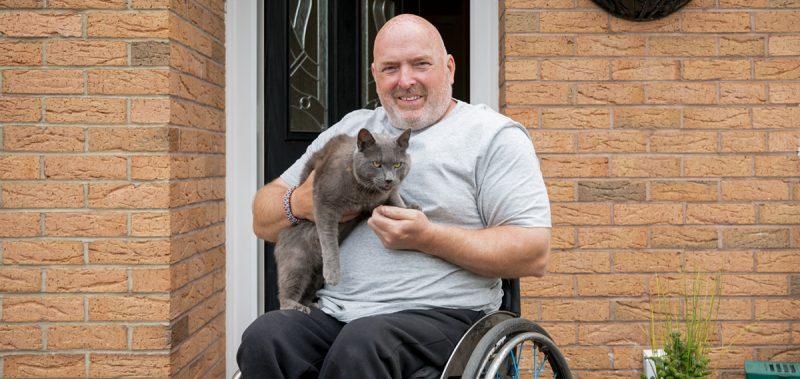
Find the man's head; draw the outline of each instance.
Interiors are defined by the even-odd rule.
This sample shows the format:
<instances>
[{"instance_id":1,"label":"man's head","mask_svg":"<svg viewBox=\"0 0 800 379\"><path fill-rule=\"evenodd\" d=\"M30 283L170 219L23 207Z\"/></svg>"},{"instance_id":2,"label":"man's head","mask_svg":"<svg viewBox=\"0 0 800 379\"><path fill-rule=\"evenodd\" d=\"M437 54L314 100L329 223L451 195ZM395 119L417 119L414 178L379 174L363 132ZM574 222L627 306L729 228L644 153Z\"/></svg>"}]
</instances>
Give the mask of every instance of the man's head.
<instances>
[{"instance_id":1,"label":"man's head","mask_svg":"<svg viewBox=\"0 0 800 379\"><path fill-rule=\"evenodd\" d=\"M444 116L451 104L455 65L453 57L447 53L442 39L437 29L425 19L414 15L404 14L390 19L380 30L375 38L374 49L374 60L371 69L376 82L376 90L393 126L403 129L416 129L430 126Z\"/></svg>"}]
</instances>

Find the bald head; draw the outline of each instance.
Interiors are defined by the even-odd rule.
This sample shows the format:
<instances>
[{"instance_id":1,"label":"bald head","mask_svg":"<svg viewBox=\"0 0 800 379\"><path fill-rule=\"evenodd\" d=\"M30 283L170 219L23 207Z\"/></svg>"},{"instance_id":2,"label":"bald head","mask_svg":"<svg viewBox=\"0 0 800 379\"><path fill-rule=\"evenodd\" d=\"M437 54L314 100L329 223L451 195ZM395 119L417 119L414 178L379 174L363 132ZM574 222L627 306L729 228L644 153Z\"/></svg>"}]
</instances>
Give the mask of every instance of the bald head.
<instances>
[{"instance_id":1,"label":"bald head","mask_svg":"<svg viewBox=\"0 0 800 379\"><path fill-rule=\"evenodd\" d=\"M384 25L378 32L375 38L373 55L376 56L386 48L406 37L413 36L420 38L425 41L429 42L435 57L443 59L448 55L442 38L435 26L425 19L416 15L410 14L401 14L387 21Z\"/></svg>"}]
</instances>

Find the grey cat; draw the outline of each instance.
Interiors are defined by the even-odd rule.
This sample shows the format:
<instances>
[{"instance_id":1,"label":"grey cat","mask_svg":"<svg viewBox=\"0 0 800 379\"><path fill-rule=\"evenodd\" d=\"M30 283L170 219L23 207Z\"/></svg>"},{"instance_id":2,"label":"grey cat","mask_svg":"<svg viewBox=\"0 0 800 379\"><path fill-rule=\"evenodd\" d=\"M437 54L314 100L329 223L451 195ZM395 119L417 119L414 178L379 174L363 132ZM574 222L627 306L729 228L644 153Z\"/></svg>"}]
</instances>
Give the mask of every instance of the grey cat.
<instances>
[{"instance_id":1,"label":"grey cat","mask_svg":"<svg viewBox=\"0 0 800 379\"><path fill-rule=\"evenodd\" d=\"M313 198L315 223L304 221L280 231L274 252L278 274L279 300L281 309L294 309L310 313L309 307L315 298L316 291L326 283L334 285L340 281L339 244L377 205L386 204L401 207L406 207L398 192L399 184L409 172L409 158L406 151L409 144L410 130L406 130L396 139L382 135L373 135L366 129L361 129L355 137L340 135L334 137L308 160L299 180L303 183L314 169ZM342 215L361 211L361 216L345 223L340 223Z\"/></svg>"}]
</instances>

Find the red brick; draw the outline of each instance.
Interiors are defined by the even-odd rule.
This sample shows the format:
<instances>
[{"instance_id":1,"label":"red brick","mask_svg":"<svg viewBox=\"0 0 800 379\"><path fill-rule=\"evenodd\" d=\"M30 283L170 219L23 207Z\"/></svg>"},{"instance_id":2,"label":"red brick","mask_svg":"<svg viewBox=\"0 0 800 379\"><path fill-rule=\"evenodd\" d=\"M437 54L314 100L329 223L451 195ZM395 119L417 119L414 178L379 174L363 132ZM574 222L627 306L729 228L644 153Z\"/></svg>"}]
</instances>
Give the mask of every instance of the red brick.
<instances>
[{"instance_id":1,"label":"red brick","mask_svg":"<svg viewBox=\"0 0 800 379\"><path fill-rule=\"evenodd\" d=\"M769 49L768 51L770 56L793 56L800 55L800 36L794 35L773 35L769 36L768 43Z\"/></svg>"},{"instance_id":2,"label":"red brick","mask_svg":"<svg viewBox=\"0 0 800 379\"><path fill-rule=\"evenodd\" d=\"M640 275L618 274L595 274L593 275L583 275L577 276L578 292L578 296L587 296L591 297L598 296L641 296L645 294L644 277Z\"/></svg>"},{"instance_id":3,"label":"red brick","mask_svg":"<svg viewBox=\"0 0 800 379\"><path fill-rule=\"evenodd\" d=\"M756 320L795 320L800 318L800 299L755 299L755 316Z\"/></svg>"},{"instance_id":4,"label":"red brick","mask_svg":"<svg viewBox=\"0 0 800 379\"><path fill-rule=\"evenodd\" d=\"M13 155L6 155L4 156L0 156L0 179L6 180L21 179L39 179L40 161L39 156Z\"/></svg>"},{"instance_id":5,"label":"red brick","mask_svg":"<svg viewBox=\"0 0 800 379\"><path fill-rule=\"evenodd\" d=\"M771 12L755 12L755 32L784 32L789 33L796 32L800 32L800 12L794 11L775 11Z\"/></svg>"},{"instance_id":6,"label":"red brick","mask_svg":"<svg viewBox=\"0 0 800 379\"><path fill-rule=\"evenodd\" d=\"M649 203L647 204L614 204L614 224L619 225L639 225L662 224L681 224L683 221L683 212L681 204L667 204Z\"/></svg>"},{"instance_id":7,"label":"red brick","mask_svg":"<svg viewBox=\"0 0 800 379\"><path fill-rule=\"evenodd\" d=\"M89 296L89 319L96 321L152 321L167 320L169 311L169 297L166 295L138 296Z\"/></svg>"},{"instance_id":8,"label":"red brick","mask_svg":"<svg viewBox=\"0 0 800 379\"><path fill-rule=\"evenodd\" d=\"M168 240L132 240L128 241L110 240L97 240L89 243L89 262L99 264L165 264L169 263L170 244Z\"/></svg>"},{"instance_id":9,"label":"red brick","mask_svg":"<svg viewBox=\"0 0 800 379\"><path fill-rule=\"evenodd\" d=\"M631 251L629 252L615 252L613 256L615 272L675 272L680 270L681 266L681 253L677 251Z\"/></svg>"},{"instance_id":10,"label":"red brick","mask_svg":"<svg viewBox=\"0 0 800 379\"><path fill-rule=\"evenodd\" d=\"M748 272L752 271L754 262L752 253L745 251L698 251L694 252L685 252L685 260L686 270L690 272Z\"/></svg>"},{"instance_id":11,"label":"red brick","mask_svg":"<svg viewBox=\"0 0 800 379\"><path fill-rule=\"evenodd\" d=\"M554 225L608 225L611 221L611 207L607 204L579 203L553 203L551 207L552 217Z\"/></svg>"},{"instance_id":12,"label":"red brick","mask_svg":"<svg viewBox=\"0 0 800 379\"><path fill-rule=\"evenodd\" d=\"M718 199L718 183L711 181L657 181L651 183L650 190L650 199L658 201L668 200L687 201L713 201Z\"/></svg>"},{"instance_id":13,"label":"red brick","mask_svg":"<svg viewBox=\"0 0 800 379\"><path fill-rule=\"evenodd\" d=\"M55 325L48 328L48 349L56 349L60 350L69 349L87 349L110 350L118 350L127 348L127 328L123 325Z\"/></svg>"},{"instance_id":14,"label":"red brick","mask_svg":"<svg viewBox=\"0 0 800 379\"><path fill-rule=\"evenodd\" d=\"M579 344L596 346L601 345L646 345L646 334L642 332L644 325L635 323L608 323L596 324L582 323L579 327Z\"/></svg>"},{"instance_id":15,"label":"red brick","mask_svg":"<svg viewBox=\"0 0 800 379\"><path fill-rule=\"evenodd\" d=\"M42 61L42 46L40 42L16 41L2 41L0 44L0 65L5 66L11 66L18 65L31 66L40 65Z\"/></svg>"},{"instance_id":16,"label":"red brick","mask_svg":"<svg viewBox=\"0 0 800 379\"><path fill-rule=\"evenodd\" d=\"M788 323L756 323L740 324L722 323L722 329L723 337L726 345L765 345L790 344L790 328Z\"/></svg>"},{"instance_id":17,"label":"red brick","mask_svg":"<svg viewBox=\"0 0 800 379\"><path fill-rule=\"evenodd\" d=\"M88 145L89 151L123 151L146 152L164 152L169 151L171 146L175 147L177 143L178 135L165 127L149 127L145 128L123 127L117 128L90 128L88 133L89 143Z\"/></svg>"},{"instance_id":18,"label":"red brick","mask_svg":"<svg viewBox=\"0 0 800 379\"><path fill-rule=\"evenodd\" d=\"M724 82L720 84L720 104L762 104L766 102L767 97L767 93L765 84L761 83L745 82L741 83L737 82Z\"/></svg>"},{"instance_id":19,"label":"red brick","mask_svg":"<svg viewBox=\"0 0 800 379\"><path fill-rule=\"evenodd\" d=\"M569 102L570 91L569 86L565 84L543 83L519 83L511 82L506 85L506 100L509 105L555 104L564 104Z\"/></svg>"},{"instance_id":20,"label":"red brick","mask_svg":"<svg viewBox=\"0 0 800 379\"><path fill-rule=\"evenodd\" d=\"M523 9L530 8L574 8L573 0L507 0L505 4L505 9L514 9L519 8Z\"/></svg>"},{"instance_id":21,"label":"red brick","mask_svg":"<svg viewBox=\"0 0 800 379\"><path fill-rule=\"evenodd\" d=\"M612 357L607 347L594 347L576 346L574 347L565 347L561 349L562 352L566 358L570 363L570 370L591 369L610 369L611 367ZM582 379L585 376L581 375Z\"/></svg>"},{"instance_id":22,"label":"red brick","mask_svg":"<svg viewBox=\"0 0 800 379\"><path fill-rule=\"evenodd\" d=\"M577 48L575 52L580 56L639 56L644 55L646 46L644 37L635 35L579 35L576 39Z\"/></svg>"},{"instance_id":23,"label":"red brick","mask_svg":"<svg viewBox=\"0 0 800 379\"><path fill-rule=\"evenodd\" d=\"M647 229L639 227L607 227L601 228L579 228L578 233L579 248L584 249L607 249L630 248L644 248L647 244Z\"/></svg>"},{"instance_id":24,"label":"red brick","mask_svg":"<svg viewBox=\"0 0 800 379\"><path fill-rule=\"evenodd\" d=\"M649 81L656 80L676 80L680 79L680 66L678 61L674 60L616 60L612 62L611 77L614 80L645 80Z\"/></svg>"},{"instance_id":25,"label":"red brick","mask_svg":"<svg viewBox=\"0 0 800 379\"><path fill-rule=\"evenodd\" d=\"M760 36L744 36L732 35L728 36L724 35L719 37L720 55L725 56L764 56L765 52L765 43L766 37Z\"/></svg>"},{"instance_id":26,"label":"red brick","mask_svg":"<svg viewBox=\"0 0 800 379\"><path fill-rule=\"evenodd\" d=\"M23 212L19 212L15 213L0 213L0 237L30 237L37 236L41 233L40 224L40 217L39 213Z\"/></svg>"},{"instance_id":27,"label":"red brick","mask_svg":"<svg viewBox=\"0 0 800 379\"><path fill-rule=\"evenodd\" d=\"M575 200L576 195L575 186L573 182L565 181L557 181L551 180L546 183L547 191L549 200L554 202L561 201L571 201Z\"/></svg>"},{"instance_id":28,"label":"red brick","mask_svg":"<svg viewBox=\"0 0 800 379\"><path fill-rule=\"evenodd\" d=\"M172 124L217 131L225 131L225 114L220 110L175 98L170 98L169 111L170 121Z\"/></svg>"},{"instance_id":29,"label":"red brick","mask_svg":"<svg viewBox=\"0 0 800 379\"><path fill-rule=\"evenodd\" d=\"M543 32L566 33L598 33L608 31L608 21L609 15L605 12L561 12L550 11L540 13L540 30Z\"/></svg>"},{"instance_id":30,"label":"red brick","mask_svg":"<svg viewBox=\"0 0 800 379\"><path fill-rule=\"evenodd\" d=\"M83 243L79 241L42 241L28 240L10 241L3 241L2 247L3 249L3 264L83 264Z\"/></svg>"},{"instance_id":31,"label":"red brick","mask_svg":"<svg viewBox=\"0 0 800 379\"><path fill-rule=\"evenodd\" d=\"M718 12L705 11L701 12L684 12L681 23L683 31L690 32L708 33L727 32L746 32L750 31L750 14L746 12Z\"/></svg>"},{"instance_id":32,"label":"red brick","mask_svg":"<svg viewBox=\"0 0 800 379\"><path fill-rule=\"evenodd\" d=\"M132 38L142 37L161 38L169 38L168 13L164 12L141 12L137 13L109 12L90 12L87 17L87 32L90 37L109 37Z\"/></svg>"},{"instance_id":33,"label":"red brick","mask_svg":"<svg viewBox=\"0 0 800 379\"><path fill-rule=\"evenodd\" d=\"M781 156L759 156L755 157L755 176L777 176L796 177L800 171L800 157L788 154Z\"/></svg>"},{"instance_id":34,"label":"red brick","mask_svg":"<svg viewBox=\"0 0 800 379\"><path fill-rule=\"evenodd\" d=\"M51 65L76 66L88 66L92 65L103 66L119 66L127 64L127 43L119 41L94 41L72 40L52 40L47 43L47 63Z\"/></svg>"},{"instance_id":35,"label":"red brick","mask_svg":"<svg viewBox=\"0 0 800 379\"><path fill-rule=\"evenodd\" d=\"M610 254L605 252L571 252L562 251L558 252L553 252L550 257L550 261L548 265L548 271L554 273L606 273L610 272Z\"/></svg>"},{"instance_id":36,"label":"red brick","mask_svg":"<svg viewBox=\"0 0 800 379\"><path fill-rule=\"evenodd\" d=\"M2 72L3 80L3 85L2 89L4 93L29 94L82 94L84 91L84 81L83 72L78 70L5 70Z\"/></svg>"},{"instance_id":37,"label":"red brick","mask_svg":"<svg viewBox=\"0 0 800 379\"><path fill-rule=\"evenodd\" d=\"M0 13L0 34L9 37L48 37L52 36L71 37L80 37L82 24L81 15L73 13L58 13L48 12L44 13L36 12L17 12Z\"/></svg>"},{"instance_id":38,"label":"red brick","mask_svg":"<svg viewBox=\"0 0 800 379\"><path fill-rule=\"evenodd\" d=\"M170 218L170 214L166 212L142 212L132 214L131 219L131 235L139 237L163 237L171 235Z\"/></svg>"},{"instance_id":39,"label":"red brick","mask_svg":"<svg viewBox=\"0 0 800 379\"><path fill-rule=\"evenodd\" d=\"M651 152L667 153L682 152L694 153L711 152L716 151L717 141L717 132L675 131L656 131L650 137L649 145Z\"/></svg>"},{"instance_id":40,"label":"red brick","mask_svg":"<svg viewBox=\"0 0 800 379\"><path fill-rule=\"evenodd\" d=\"M145 180L170 179L170 156L135 156L131 158L131 178L137 180Z\"/></svg>"},{"instance_id":41,"label":"red brick","mask_svg":"<svg viewBox=\"0 0 800 379\"><path fill-rule=\"evenodd\" d=\"M82 321L84 317L83 296L25 296L23 297L5 297L3 300L3 321L8 322L58 321Z\"/></svg>"},{"instance_id":42,"label":"red brick","mask_svg":"<svg viewBox=\"0 0 800 379\"><path fill-rule=\"evenodd\" d=\"M15 292L40 292L42 280L41 271L39 268L20 268L8 267L6 268L0 268L0 292L6 292L10 293Z\"/></svg>"},{"instance_id":43,"label":"red brick","mask_svg":"<svg viewBox=\"0 0 800 379\"><path fill-rule=\"evenodd\" d=\"M172 95L184 99L192 100L218 109L223 109L225 99L224 88L209 83L188 75L180 74L169 74L170 84L169 90Z\"/></svg>"},{"instance_id":44,"label":"red brick","mask_svg":"<svg viewBox=\"0 0 800 379\"><path fill-rule=\"evenodd\" d=\"M750 128L750 117L746 108L690 108L684 110L683 121L684 119L684 127L690 129L727 129Z\"/></svg>"},{"instance_id":45,"label":"red brick","mask_svg":"<svg viewBox=\"0 0 800 379\"><path fill-rule=\"evenodd\" d=\"M132 341L132 348L135 350L142 350L165 349L169 348L170 344L170 327L165 325L156 325L152 326L136 326L133 328Z\"/></svg>"},{"instance_id":46,"label":"red brick","mask_svg":"<svg viewBox=\"0 0 800 379\"><path fill-rule=\"evenodd\" d=\"M169 93L169 72L166 70L96 70L88 72L88 92L91 94L105 94L120 95L125 94L154 95L165 94Z\"/></svg>"},{"instance_id":47,"label":"red brick","mask_svg":"<svg viewBox=\"0 0 800 379\"><path fill-rule=\"evenodd\" d=\"M722 200L788 200L790 195L788 182L779 180L757 180L749 179L747 180L730 180L722 181L721 188Z\"/></svg>"},{"instance_id":48,"label":"red brick","mask_svg":"<svg viewBox=\"0 0 800 379\"><path fill-rule=\"evenodd\" d=\"M553 129L595 129L597 128L606 129L610 127L610 114L609 110L601 108L590 108L582 107L580 108L547 108L542 110L542 128Z\"/></svg>"},{"instance_id":49,"label":"red brick","mask_svg":"<svg viewBox=\"0 0 800 379\"><path fill-rule=\"evenodd\" d=\"M576 89L576 102L579 104L639 104L644 102L644 86L640 84L630 83L589 83L585 84L577 84Z\"/></svg>"},{"instance_id":50,"label":"red brick","mask_svg":"<svg viewBox=\"0 0 800 379\"><path fill-rule=\"evenodd\" d=\"M663 83L655 82L647 84L647 102L651 104L712 104L716 103L716 85L712 83L692 83L688 82L672 83Z\"/></svg>"},{"instance_id":51,"label":"red brick","mask_svg":"<svg viewBox=\"0 0 800 379\"><path fill-rule=\"evenodd\" d=\"M536 109L527 107L523 108L508 108L506 107L501 110L503 114L524 126L525 128L529 129L538 128L538 113Z\"/></svg>"},{"instance_id":52,"label":"red brick","mask_svg":"<svg viewBox=\"0 0 800 379\"><path fill-rule=\"evenodd\" d=\"M755 208L750 204L687 204L686 213L686 224L751 224L755 223Z\"/></svg>"},{"instance_id":53,"label":"red brick","mask_svg":"<svg viewBox=\"0 0 800 379\"><path fill-rule=\"evenodd\" d=\"M524 279L520 281L521 289L521 296L526 297L556 297L560 298L573 296L573 277L570 275L548 275L541 278L534 278Z\"/></svg>"},{"instance_id":54,"label":"red brick","mask_svg":"<svg viewBox=\"0 0 800 379\"><path fill-rule=\"evenodd\" d=\"M621 107L614 110L614 128L637 129L676 129L680 127L681 117L681 110L674 108L625 108Z\"/></svg>"},{"instance_id":55,"label":"red brick","mask_svg":"<svg viewBox=\"0 0 800 379\"><path fill-rule=\"evenodd\" d=\"M753 175L753 157L740 155L708 156L697 155L684 158L684 175L692 177L712 177L749 176Z\"/></svg>"},{"instance_id":56,"label":"red brick","mask_svg":"<svg viewBox=\"0 0 800 379\"><path fill-rule=\"evenodd\" d=\"M796 123L793 121L800 118L800 110L796 107L769 107L765 108L753 108L753 127L759 129L773 129L796 128Z\"/></svg>"},{"instance_id":57,"label":"red brick","mask_svg":"<svg viewBox=\"0 0 800 379\"><path fill-rule=\"evenodd\" d=\"M50 236L93 237L99 236L104 237L124 236L127 232L127 215L122 213L103 212L105 213L50 213L46 215L45 222L45 226L46 234Z\"/></svg>"},{"instance_id":58,"label":"red brick","mask_svg":"<svg viewBox=\"0 0 800 379\"><path fill-rule=\"evenodd\" d=\"M647 148L647 134L637 131L598 131L596 132L586 132L578 134L578 151L583 152L593 152L597 153L602 152L619 153L623 152L638 153L645 152Z\"/></svg>"},{"instance_id":59,"label":"red brick","mask_svg":"<svg viewBox=\"0 0 800 379\"><path fill-rule=\"evenodd\" d=\"M71 184L48 182L29 182L27 183L8 183L2 187L3 208L81 208L84 204L83 184Z\"/></svg>"},{"instance_id":60,"label":"red brick","mask_svg":"<svg viewBox=\"0 0 800 379\"><path fill-rule=\"evenodd\" d=\"M758 205L759 211L759 223L764 224L786 224L790 225L797 224L800 219L800 204L796 203L790 204L783 204L767 203Z\"/></svg>"},{"instance_id":61,"label":"red brick","mask_svg":"<svg viewBox=\"0 0 800 379\"><path fill-rule=\"evenodd\" d=\"M518 12L510 11L505 13L504 18L505 33L524 32L534 32L538 31L538 22L539 14L531 12Z\"/></svg>"},{"instance_id":62,"label":"red brick","mask_svg":"<svg viewBox=\"0 0 800 379\"><path fill-rule=\"evenodd\" d=\"M168 292L173 288L170 278L170 269L134 269L131 274L132 280L132 288L133 292Z\"/></svg>"},{"instance_id":63,"label":"red brick","mask_svg":"<svg viewBox=\"0 0 800 379\"><path fill-rule=\"evenodd\" d=\"M135 123L152 124L157 124L168 123L170 120L170 103L168 99L133 99L131 105L131 121Z\"/></svg>"},{"instance_id":64,"label":"red brick","mask_svg":"<svg viewBox=\"0 0 800 379\"><path fill-rule=\"evenodd\" d=\"M3 127L3 140L4 146L7 151L35 151L58 152L79 152L84 150L84 129L77 127L68 127L50 126L45 128L41 128L36 126L12 126L11 125Z\"/></svg>"},{"instance_id":65,"label":"red brick","mask_svg":"<svg viewBox=\"0 0 800 379\"><path fill-rule=\"evenodd\" d=\"M800 95L798 95L798 91L800 91L800 85L797 83L771 83L769 89L769 97L771 103L800 103Z\"/></svg>"},{"instance_id":66,"label":"red brick","mask_svg":"<svg viewBox=\"0 0 800 379\"><path fill-rule=\"evenodd\" d=\"M680 31L680 14L676 13L663 18L655 20L649 20L646 22L639 22L627 20L616 17L611 17L611 31L616 32L633 32L637 33L656 32L672 33Z\"/></svg>"},{"instance_id":67,"label":"red brick","mask_svg":"<svg viewBox=\"0 0 800 379\"><path fill-rule=\"evenodd\" d=\"M48 0L48 8L61 8L84 9L88 8L91 9L95 8L104 9L122 9L126 8L126 0Z\"/></svg>"},{"instance_id":68,"label":"red brick","mask_svg":"<svg viewBox=\"0 0 800 379\"><path fill-rule=\"evenodd\" d=\"M40 350L42 347L42 332L39 326L29 326L3 325L0 328L0 351L7 350L15 351L26 350Z\"/></svg>"},{"instance_id":69,"label":"red brick","mask_svg":"<svg viewBox=\"0 0 800 379\"><path fill-rule=\"evenodd\" d=\"M788 80L800 79L800 62L793 59L773 59L769 60L758 60L754 62L755 66L755 79L766 79L779 80L783 79Z\"/></svg>"},{"instance_id":70,"label":"red brick","mask_svg":"<svg viewBox=\"0 0 800 379\"><path fill-rule=\"evenodd\" d=\"M5 122L35 122L41 120L41 112L42 104L40 98L10 97L0 97L0 121Z\"/></svg>"},{"instance_id":71,"label":"red brick","mask_svg":"<svg viewBox=\"0 0 800 379\"><path fill-rule=\"evenodd\" d=\"M720 292L722 296L783 296L789 294L788 288L789 284L786 275L750 274L731 274L721 276L721 285Z\"/></svg>"},{"instance_id":72,"label":"red brick","mask_svg":"<svg viewBox=\"0 0 800 379\"><path fill-rule=\"evenodd\" d=\"M46 121L51 122L74 123L103 124L115 124L124 123L126 119L126 100L115 98L94 98L50 98L46 99Z\"/></svg>"},{"instance_id":73,"label":"red brick","mask_svg":"<svg viewBox=\"0 0 800 379\"><path fill-rule=\"evenodd\" d=\"M127 161L124 157L114 156L49 156L45 158L45 176L49 179L124 179L127 174Z\"/></svg>"},{"instance_id":74,"label":"red brick","mask_svg":"<svg viewBox=\"0 0 800 379\"><path fill-rule=\"evenodd\" d=\"M761 272L796 272L800 271L800 254L793 250L787 250L785 251L760 251L756 252L756 271Z\"/></svg>"},{"instance_id":75,"label":"red brick","mask_svg":"<svg viewBox=\"0 0 800 379\"><path fill-rule=\"evenodd\" d=\"M46 288L48 292L127 292L128 288L127 279L127 274L125 269L102 269L98 268L84 269L71 269L49 268L47 271L47 279Z\"/></svg>"},{"instance_id":76,"label":"red brick","mask_svg":"<svg viewBox=\"0 0 800 379\"><path fill-rule=\"evenodd\" d=\"M727 248L751 248L755 249L766 248L789 248L789 230L785 228L760 228L752 227L748 228L742 227L727 229L722 229L723 246Z\"/></svg>"},{"instance_id":77,"label":"red brick","mask_svg":"<svg viewBox=\"0 0 800 379\"><path fill-rule=\"evenodd\" d=\"M505 44L504 49L506 56L510 57L523 56L530 56L534 57L543 56L566 56L575 54L575 37L557 36L533 35L512 35L510 34L505 36Z\"/></svg>"},{"instance_id":78,"label":"red brick","mask_svg":"<svg viewBox=\"0 0 800 379\"><path fill-rule=\"evenodd\" d=\"M4 358L3 365L3 375L10 377L80 377L84 375L85 369L85 354L70 355L54 354L41 354L37 355L29 354L22 354L20 355L11 355Z\"/></svg>"},{"instance_id":79,"label":"red brick","mask_svg":"<svg viewBox=\"0 0 800 379\"><path fill-rule=\"evenodd\" d=\"M592 157L549 156L541 158L541 168L545 177L605 177L608 173L608 158L602 157Z\"/></svg>"},{"instance_id":80,"label":"red brick","mask_svg":"<svg viewBox=\"0 0 800 379\"><path fill-rule=\"evenodd\" d=\"M541 319L547 321L601 321L609 319L609 303L605 300L595 300L572 299L568 300L544 300L541 305L542 311L542 315Z\"/></svg>"},{"instance_id":81,"label":"red brick","mask_svg":"<svg viewBox=\"0 0 800 379\"><path fill-rule=\"evenodd\" d=\"M693 80L745 80L750 79L750 62L747 60L725 59L727 60L713 59L707 60L685 60L682 62L684 79Z\"/></svg>"},{"instance_id":82,"label":"red brick","mask_svg":"<svg viewBox=\"0 0 800 379\"><path fill-rule=\"evenodd\" d=\"M652 247L661 248L683 248L688 249L711 248L716 248L718 243L718 237L716 228L700 227L679 227L666 226L662 227L654 227L652 231Z\"/></svg>"},{"instance_id":83,"label":"red brick","mask_svg":"<svg viewBox=\"0 0 800 379\"><path fill-rule=\"evenodd\" d=\"M721 152L762 152L766 150L766 133L760 132L730 131L732 132L721 132Z\"/></svg>"},{"instance_id":84,"label":"red brick","mask_svg":"<svg viewBox=\"0 0 800 379\"><path fill-rule=\"evenodd\" d=\"M145 355L121 354L116 355L92 353L90 354L89 377L95 378L100 377L168 377L170 372L170 355L153 355L149 354Z\"/></svg>"},{"instance_id":85,"label":"red brick","mask_svg":"<svg viewBox=\"0 0 800 379\"><path fill-rule=\"evenodd\" d=\"M653 156L616 156L612 158L610 172L611 176L618 177L676 177L680 175L680 158Z\"/></svg>"},{"instance_id":86,"label":"red brick","mask_svg":"<svg viewBox=\"0 0 800 379\"><path fill-rule=\"evenodd\" d=\"M537 153L568 153L576 151L576 136L574 133L568 132L540 130L529 130L529 133L533 142Z\"/></svg>"},{"instance_id":87,"label":"red brick","mask_svg":"<svg viewBox=\"0 0 800 379\"><path fill-rule=\"evenodd\" d=\"M542 80L609 80L609 62L605 60L581 59L546 59L541 62L541 76Z\"/></svg>"},{"instance_id":88,"label":"red brick","mask_svg":"<svg viewBox=\"0 0 800 379\"><path fill-rule=\"evenodd\" d=\"M706 36L654 36L648 38L648 54L654 56L712 56L716 55L716 43L714 37Z\"/></svg>"}]
</instances>

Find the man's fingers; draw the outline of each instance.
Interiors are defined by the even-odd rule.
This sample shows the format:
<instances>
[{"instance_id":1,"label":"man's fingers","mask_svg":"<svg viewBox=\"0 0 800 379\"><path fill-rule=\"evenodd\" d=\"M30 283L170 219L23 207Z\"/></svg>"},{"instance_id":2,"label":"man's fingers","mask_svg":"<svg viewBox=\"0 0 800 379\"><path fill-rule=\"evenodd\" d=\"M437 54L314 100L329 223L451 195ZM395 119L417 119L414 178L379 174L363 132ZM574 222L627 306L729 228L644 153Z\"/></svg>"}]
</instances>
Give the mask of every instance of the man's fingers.
<instances>
[{"instance_id":1,"label":"man's fingers","mask_svg":"<svg viewBox=\"0 0 800 379\"><path fill-rule=\"evenodd\" d=\"M391 206L381 206L377 208L378 213L386 217L397 220L412 219L416 217L416 213L417 211L410 209L403 208Z\"/></svg>"}]
</instances>

